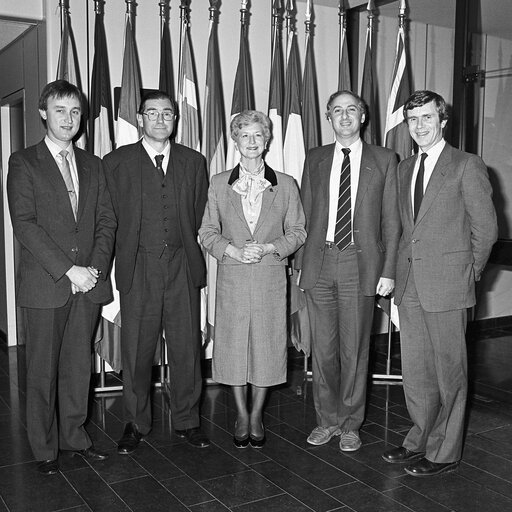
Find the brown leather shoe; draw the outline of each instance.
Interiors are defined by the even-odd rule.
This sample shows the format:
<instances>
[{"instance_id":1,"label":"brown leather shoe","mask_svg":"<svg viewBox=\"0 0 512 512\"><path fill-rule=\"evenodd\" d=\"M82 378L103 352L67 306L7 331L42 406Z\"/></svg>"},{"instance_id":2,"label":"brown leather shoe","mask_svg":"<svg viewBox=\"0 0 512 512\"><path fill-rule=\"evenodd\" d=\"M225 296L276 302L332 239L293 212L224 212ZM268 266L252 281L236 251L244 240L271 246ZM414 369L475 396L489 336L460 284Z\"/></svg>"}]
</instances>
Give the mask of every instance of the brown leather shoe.
<instances>
[{"instance_id":1,"label":"brown leather shoe","mask_svg":"<svg viewBox=\"0 0 512 512\"><path fill-rule=\"evenodd\" d=\"M204 433L203 434L198 426L194 428L181 430L175 430L175 433L178 437L186 439L189 444L195 447L200 448L204 448L210 446L210 441Z\"/></svg>"},{"instance_id":2,"label":"brown leather shoe","mask_svg":"<svg viewBox=\"0 0 512 512\"><path fill-rule=\"evenodd\" d=\"M382 457L386 462L394 464L401 463L411 462L420 459L425 456L425 452L417 452L411 451L402 446L400 447L394 448L383 453Z\"/></svg>"},{"instance_id":3,"label":"brown leather shoe","mask_svg":"<svg viewBox=\"0 0 512 512\"><path fill-rule=\"evenodd\" d=\"M419 477L423 477L434 476L443 473L452 471L456 469L459 463L458 461L454 462L446 463L436 463L432 462L425 458L421 458L418 462L404 468L405 472L412 476Z\"/></svg>"},{"instance_id":4,"label":"brown leather shoe","mask_svg":"<svg viewBox=\"0 0 512 512\"><path fill-rule=\"evenodd\" d=\"M109 455L105 452L95 449L92 445L87 448L82 450L78 450L73 452L74 455L79 455L86 459L90 460L99 461L108 459Z\"/></svg>"},{"instance_id":5,"label":"brown leather shoe","mask_svg":"<svg viewBox=\"0 0 512 512\"><path fill-rule=\"evenodd\" d=\"M118 453L122 455L127 455L133 453L137 447L143 436L138 430L137 426L133 423L128 423L125 427L122 438L118 443Z\"/></svg>"},{"instance_id":6,"label":"brown leather shoe","mask_svg":"<svg viewBox=\"0 0 512 512\"><path fill-rule=\"evenodd\" d=\"M52 459L54 460L50 460L38 461L37 467L37 471L42 474L46 475L50 475L55 474L59 471L58 460L56 459Z\"/></svg>"}]
</instances>

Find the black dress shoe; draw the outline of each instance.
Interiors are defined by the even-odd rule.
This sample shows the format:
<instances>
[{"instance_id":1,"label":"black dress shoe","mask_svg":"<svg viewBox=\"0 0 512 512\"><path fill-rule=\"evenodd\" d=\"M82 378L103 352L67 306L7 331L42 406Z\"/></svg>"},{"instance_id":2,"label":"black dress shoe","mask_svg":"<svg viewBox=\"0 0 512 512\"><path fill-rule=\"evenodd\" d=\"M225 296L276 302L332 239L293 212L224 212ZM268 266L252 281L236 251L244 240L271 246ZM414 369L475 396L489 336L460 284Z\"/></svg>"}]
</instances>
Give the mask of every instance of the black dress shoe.
<instances>
[{"instance_id":1,"label":"black dress shoe","mask_svg":"<svg viewBox=\"0 0 512 512\"><path fill-rule=\"evenodd\" d=\"M246 434L246 436L242 438L240 438L235 435L233 435L233 442L236 448L246 448L249 444L249 434Z\"/></svg>"},{"instance_id":2,"label":"black dress shoe","mask_svg":"<svg viewBox=\"0 0 512 512\"><path fill-rule=\"evenodd\" d=\"M262 423L261 426L261 430L263 431L263 435L261 436L254 436L251 432L249 436L249 441L252 447L255 448L262 448L264 445L266 441L265 431Z\"/></svg>"},{"instance_id":3,"label":"black dress shoe","mask_svg":"<svg viewBox=\"0 0 512 512\"><path fill-rule=\"evenodd\" d=\"M404 468L407 473L412 476L419 477L423 477L434 476L443 473L452 471L456 469L459 463L458 461L449 463L436 463L432 462L425 458L423 458L415 463L411 465Z\"/></svg>"},{"instance_id":4,"label":"black dress shoe","mask_svg":"<svg viewBox=\"0 0 512 512\"><path fill-rule=\"evenodd\" d=\"M126 455L134 452L142 438L142 434L138 431L137 426L133 423L128 423L125 427L122 438L118 443L118 453L122 455Z\"/></svg>"},{"instance_id":5,"label":"black dress shoe","mask_svg":"<svg viewBox=\"0 0 512 512\"><path fill-rule=\"evenodd\" d=\"M92 446L85 449L74 451L74 455L79 455L88 460L100 461L108 459L109 455L106 453L96 449Z\"/></svg>"},{"instance_id":6,"label":"black dress shoe","mask_svg":"<svg viewBox=\"0 0 512 512\"><path fill-rule=\"evenodd\" d=\"M402 446L387 451L382 454L382 458L389 463L402 463L411 462L423 458L426 452L417 452L411 451Z\"/></svg>"},{"instance_id":7,"label":"black dress shoe","mask_svg":"<svg viewBox=\"0 0 512 512\"><path fill-rule=\"evenodd\" d=\"M37 467L37 471L42 474L46 475L50 475L55 474L59 471L59 468L57 459L52 459L54 460L50 460L38 461Z\"/></svg>"},{"instance_id":8,"label":"black dress shoe","mask_svg":"<svg viewBox=\"0 0 512 512\"><path fill-rule=\"evenodd\" d=\"M203 434L198 426L194 428L181 430L175 430L175 433L178 437L186 439L189 444L195 447L202 448L208 447L211 443L204 433Z\"/></svg>"}]
</instances>

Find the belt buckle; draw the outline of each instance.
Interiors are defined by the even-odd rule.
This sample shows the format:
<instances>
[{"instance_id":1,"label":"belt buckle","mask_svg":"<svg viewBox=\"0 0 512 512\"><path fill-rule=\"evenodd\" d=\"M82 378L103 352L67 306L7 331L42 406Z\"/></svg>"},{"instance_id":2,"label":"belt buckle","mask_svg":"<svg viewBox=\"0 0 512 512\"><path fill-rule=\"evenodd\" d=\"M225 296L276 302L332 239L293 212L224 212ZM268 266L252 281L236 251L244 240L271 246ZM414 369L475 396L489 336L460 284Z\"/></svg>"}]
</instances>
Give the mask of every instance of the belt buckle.
<instances>
[{"instance_id":1,"label":"belt buckle","mask_svg":"<svg viewBox=\"0 0 512 512\"><path fill-rule=\"evenodd\" d=\"M325 245L328 249L332 249L337 246L336 245L335 242L327 241L326 240Z\"/></svg>"}]
</instances>

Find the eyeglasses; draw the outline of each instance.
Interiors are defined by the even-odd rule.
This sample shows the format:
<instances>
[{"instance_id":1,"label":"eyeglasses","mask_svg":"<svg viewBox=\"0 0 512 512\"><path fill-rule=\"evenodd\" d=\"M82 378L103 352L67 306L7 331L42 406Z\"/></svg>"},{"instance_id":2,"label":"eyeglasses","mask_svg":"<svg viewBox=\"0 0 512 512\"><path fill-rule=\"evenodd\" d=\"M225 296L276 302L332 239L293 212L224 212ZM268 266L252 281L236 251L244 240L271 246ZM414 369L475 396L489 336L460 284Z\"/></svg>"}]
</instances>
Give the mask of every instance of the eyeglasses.
<instances>
[{"instance_id":1,"label":"eyeglasses","mask_svg":"<svg viewBox=\"0 0 512 512\"><path fill-rule=\"evenodd\" d=\"M147 111L142 113L142 115L146 115L149 121L156 121L160 115L161 115L164 121L170 121L174 119L175 115L174 113L170 111L166 111L160 112L156 110L149 110Z\"/></svg>"}]
</instances>

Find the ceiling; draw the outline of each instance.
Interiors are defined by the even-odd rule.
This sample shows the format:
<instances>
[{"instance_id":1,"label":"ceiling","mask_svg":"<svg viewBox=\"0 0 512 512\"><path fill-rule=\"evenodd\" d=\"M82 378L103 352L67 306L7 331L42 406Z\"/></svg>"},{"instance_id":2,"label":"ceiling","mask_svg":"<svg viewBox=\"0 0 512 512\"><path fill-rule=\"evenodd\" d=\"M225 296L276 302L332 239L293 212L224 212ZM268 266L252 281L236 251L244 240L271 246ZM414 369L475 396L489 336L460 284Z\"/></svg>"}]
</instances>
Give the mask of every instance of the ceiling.
<instances>
[{"instance_id":1,"label":"ceiling","mask_svg":"<svg viewBox=\"0 0 512 512\"><path fill-rule=\"evenodd\" d=\"M407 9L406 14L407 19L411 21L420 21L424 23L440 26L455 27L454 12L455 0L428 0L406 0ZM512 39L512 32L510 20L512 20L512 2L508 0L481 0L481 13L482 23L479 32L506 39ZM7 19L3 19L0 11L0 51L33 25L33 23ZM380 5L378 13L385 16L393 16L397 11L397 1L384 0L375 2ZM313 5L322 5L337 8L340 0L313 0ZM368 4L368 0L345 0L345 7L351 8L363 6ZM306 0L296 0L305 4Z\"/></svg>"}]
</instances>

